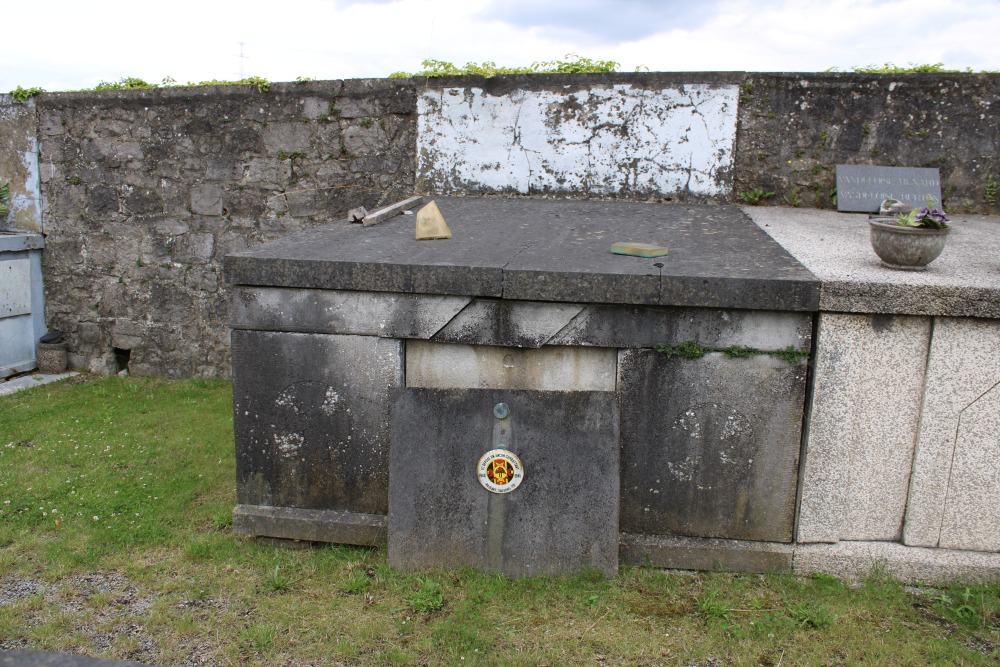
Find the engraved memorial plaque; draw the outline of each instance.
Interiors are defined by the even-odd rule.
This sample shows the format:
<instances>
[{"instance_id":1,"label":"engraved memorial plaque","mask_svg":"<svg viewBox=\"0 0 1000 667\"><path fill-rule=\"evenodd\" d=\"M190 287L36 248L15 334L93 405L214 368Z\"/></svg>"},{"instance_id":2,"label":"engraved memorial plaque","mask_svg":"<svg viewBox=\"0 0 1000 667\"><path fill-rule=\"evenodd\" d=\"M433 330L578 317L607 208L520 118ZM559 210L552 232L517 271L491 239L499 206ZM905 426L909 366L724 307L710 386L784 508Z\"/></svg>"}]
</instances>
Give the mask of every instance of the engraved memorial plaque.
<instances>
[{"instance_id":1,"label":"engraved memorial plaque","mask_svg":"<svg viewBox=\"0 0 1000 667\"><path fill-rule=\"evenodd\" d=\"M937 168L914 168L856 165L836 165L837 210L847 212L862 212L873 213L878 212L881 202L887 199L895 199L915 207L924 206L929 195L940 206L941 200L940 174Z\"/></svg>"}]
</instances>

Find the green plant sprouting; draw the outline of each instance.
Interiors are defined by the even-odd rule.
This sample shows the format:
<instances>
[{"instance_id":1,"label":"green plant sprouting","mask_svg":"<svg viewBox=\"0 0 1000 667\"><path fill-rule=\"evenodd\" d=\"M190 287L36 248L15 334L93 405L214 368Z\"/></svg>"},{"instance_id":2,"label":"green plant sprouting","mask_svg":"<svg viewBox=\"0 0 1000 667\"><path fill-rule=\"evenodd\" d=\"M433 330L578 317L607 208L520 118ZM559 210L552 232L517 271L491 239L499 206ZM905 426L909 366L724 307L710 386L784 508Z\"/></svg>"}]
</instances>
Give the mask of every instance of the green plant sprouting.
<instances>
[{"instance_id":1,"label":"green plant sprouting","mask_svg":"<svg viewBox=\"0 0 1000 667\"><path fill-rule=\"evenodd\" d=\"M6 183L0 187L0 219L4 218L8 215L9 211L10 194L9 191L9 183Z\"/></svg>"},{"instance_id":2,"label":"green plant sprouting","mask_svg":"<svg viewBox=\"0 0 1000 667\"><path fill-rule=\"evenodd\" d=\"M917 64L911 63L907 66L898 66L891 62L887 62L882 65L855 66L851 68L853 72L860 73L889 74L932 73L973 73L970 67L965 70L951 69L946 68L943 63L939 63ZM827 71L836 71L835 68Z\"/></svg>"},{"instance_id":3,"label":"green plant sprouting","mask_svg":"<svg viewBox=\"0 0 1000 667\"><path fill-rule=\"evenodd\" d=\"M989 174L986 179L986 183L984 187L984 198L987 204L990 208L994 208L996 206L998 193L998 183L995 179L992 174Z\"/></svg>"},{"instance_id":4,"label":"green plant sprouting","mask_svg":"<svg viewBox=\"0 0 1000 667\"><path fill-rule=\"evenodd\" d=\"M675 345L658 344L653 347L656 351L669 357L679 356L685 359L698 359L703 357L709 351L694 341L685 341Z\"/></svg>"},{"instance_id":5,"label":"green plant sprouting","mask_svg":"<svg viewBox=\"0 0 1000 667\"><path fill-rule=\"evenodd\" d=\"M152 83L136 77L122 77L116 81L102 81L91 89L83 89L79 92L89 91L127 90L181 87L219 86L238 85L255 85L260 93L268 93L270 86L270 81L262 77L253 76L235 80L227 80L215 79L181 84L169 76L163 78L160 84ZM46 91L39 88L24 89L19 86L15 91L11 91L11 95L17 100L22 101L31 95Z\"/></svg>"},{"instance_id":6,"label":"green plant sprouting","mask_svg":"<svg viewBox=\"0 0 1000 667\"><path fill-rule=\"evenodd\" d=\"M738 199L744 203L751 205L758 205L763 201L772 197L775 195L775 191L766 191L760 187L756 187L752 190L739 192L737 195Z\"/></svg>"},{"instance_id":7,"label":"green plant sprouting","mask_svg":"<svg viewBox=\"0 0 1000 667\"><path fill-rule=\"evenodd\" d=\"M430 613L440 610L443 606L444 602L440 584L430 578L425 578L420 580L421 587L411 595L406 598L406 603L413 611L423 613Z\"/></svg>"},{"instance_id":8,"label":"green plant sprouting","mask_svg":"<svg viewBox=\"0 0 1000 667\"><path fill-rule=\"evenodd\" d=\"M45 90L39 87L24 88L19 85L9 93L15 101L23 103L33 96L45 92Z\"/></svg>"},{"instance_id":9,"label":"green plant sprouting","mask_svg":"<svg viewBox=\"0 0 1000 667\"><path fill-rule=\"evenodd\" d=\"M781 198L785 204L792 207L800 207L802 203L801 196L798 186L793 186L788 193L787 193Z\"/></svg>"},{"instance_id":10,"label":"green plant sprouting","mask_svg":"<svg viewBox=\"0 0 1000 667\"><path fill-rule=\"evenodd\" d=\"M491 60L480 63L470 62L460 68L451 62L434 59L427 59L422 62L423 70L412 73L401 71L391 73L388 78L434 77L475 75L488 78L500 75L565 73L603 73L620 71L620 63L610 60L596 60L573 54L567 54L563 60L533 62L530 66L516 66L512 67L500 66Z\"/></svg>"}]
</instances>

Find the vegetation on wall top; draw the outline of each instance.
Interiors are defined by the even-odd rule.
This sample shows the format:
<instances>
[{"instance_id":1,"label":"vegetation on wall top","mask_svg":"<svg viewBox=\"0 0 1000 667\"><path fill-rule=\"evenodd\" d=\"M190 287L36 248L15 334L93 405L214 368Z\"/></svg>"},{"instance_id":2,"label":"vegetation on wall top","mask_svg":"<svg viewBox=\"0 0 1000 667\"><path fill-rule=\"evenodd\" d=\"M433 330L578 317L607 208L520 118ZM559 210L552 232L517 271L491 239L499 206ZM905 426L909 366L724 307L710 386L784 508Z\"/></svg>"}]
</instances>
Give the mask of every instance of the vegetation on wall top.
<instances>
[{"instance_id":1,"label":"vegetation on wall top","mask_svg":"<svg viewBox=\"0 0 1000 667\"><path fill-rule=\"evenodd\" d=\"M564 60L534 62L529 66L516 66L512 67L500 66L491 60L481 63L469 62L464 67L459 67L448 61L429 59L422 61L424 69L413 73L400 71L389 74L389 78L432 77L457 76L471 75L487 77L502 75L564 73L601 73L621 71L620 63L610 60L595 60L574 54L567 54Z\"/></svg>"},{"instance_id":2,"label":"vegetation on wall top","mask_svg":"<svg viewBox=\"0 0 1000 667\"><path fill-rule=\"evenodd\" d=\"M159 84L151 83L136 77L122 77L118 80L113 82L101 81L95 87L71 92L143 89L149 89L173 87L186 87L228 85L255 85L260 93L268 92L270 85L270 81L262 77L251 76L237 80L223 80L215 79L197 82L179 83L170 77L165 77ZM19 85L9 93L16 102L24 102L33 96L47 91L40 87L24 88Z\"/></svg>"},{"instance_id":3,"label":"vegetation on wall top","mask_svg":"<svg viewBox=\"0 0 1000 667\"><path fill-rule=\"evenodd\" d=\"M907 66L898 66L891 62L887 62L882 65L855 66L850 69L856 73L895 74L924 73L976 73L970 67L963 70L946 68L944 64L939 62L935 63L917 64L911 63ZM834 67L826 71L835 72L839 70ZM991 73L991 70L982 70L981 73Z\"/></svg>"}]
</instances>

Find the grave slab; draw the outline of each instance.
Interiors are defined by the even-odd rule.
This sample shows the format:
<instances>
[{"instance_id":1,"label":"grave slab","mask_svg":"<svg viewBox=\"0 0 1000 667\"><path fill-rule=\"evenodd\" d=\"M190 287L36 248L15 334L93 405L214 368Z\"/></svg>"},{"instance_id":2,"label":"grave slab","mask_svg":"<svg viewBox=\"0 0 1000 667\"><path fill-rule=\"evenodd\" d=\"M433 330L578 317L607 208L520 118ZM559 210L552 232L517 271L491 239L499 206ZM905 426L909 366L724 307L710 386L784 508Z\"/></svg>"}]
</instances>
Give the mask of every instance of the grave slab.
<instances>
[{"instance_id":1,"label":"grave slab","mask_svg":"<svg viewBox=\"0 0 1000 667\"><path fill-rule=\"evenodd\" d=\"M407 389L393 392L388 532L389 565L403 570L471 566L512 576L551 575L595 570L614 577L618 569L618 412L614 392L551 392L488 390ZM502 443L522 461L524 477L519 486L506 494L490 493L477 479L477 464L481 456ZM493 408L502 401L510 408L507 418L497 419Z\"/></svg>"},{"instance_id":2,"label":"grave slab","mask_svg":"<svg viewBox=\"0 0 1000 667\"><path fill-rule=\"evenodd\" d=\"M931 336L931 318L900 316L821 313L819 317L808 438L803 460L797 539L801 542L835 542L839 540L898 540L901 534L923 391L924 368Z\"/></svg>"},{"instance_id":3,"label":"grave slab","mask_svg":"<svg viewBox=\"0 0 1000 667\"><path fill-rule=\"evenodd\" d=\"M1000 216L950 215L952 222L947 244L941 256L921 272L892 270L883 266L871 247L867 216L823 210L766 206L742 209L760 227L822 281L819 311L829 312L1000 318L1000 273L997 269L996 257L1000 256Z\"/></svg>"},{"instance_id":4,"label":"grave slab","mask_svg":"<svg viewBox=\"0 0 1000 667\"><path fill-rule=\"evenodd\" d=\"M937 546L981 550L999 550L1000 519L996 512L997 487L1000 483L1000 463L996 455L1000 438L992 408L996 406L997 387L1000 382L1000 321L963 318L936 318L928 361L920 427L911 475L903 538L906 545L933 547Z\"/></svg>"},{"instance_id":5,"label":"grave slab","mask_svg":"<svg viewBox=\"0 0 1000 667\"><path fill-rule=\"evenodd\" d=\"M374 337L241 331L232 331L235 431L237 442L237 494L240 505L293 507L385 515L387 508L389 427L389 390L402 384L402 342Z\"/></svg>"},{"instance_id":6,"label":"grave slab","mask_svg":"<svg viewBox=\"0 0 1000 667\"><path fill-rule=\"evenodd\" d=\"M806 373L806 362L790 363L762 354L743 359L727 359L722 353L711 353L698 360L669 357L653 350L620 350L619 355L619 381L622 421L621 525L624 532L640 534L723 538L768 542L791 542Z\"/></svg>"},{"instance_id":7,"label":"grave slab","mask_svg":"<svg viewBox=\"0 0 1000 667\"><path fill-rule=\"evenodd\" d=\"M468 197L435 199L454 234L452 239L430 243L413 239L413 224L404 215L368 228L342 221L226 257L226 281L236 285L461 295L514 300L665 305L800 311L816 310L819 286L814 277L734 207L707 205L672 205L598 201L552 200ZM667 257L641 258L611 254L610 246L619 241L641 242L654 241L671 249Z\"/></svg>"}]
</instances>

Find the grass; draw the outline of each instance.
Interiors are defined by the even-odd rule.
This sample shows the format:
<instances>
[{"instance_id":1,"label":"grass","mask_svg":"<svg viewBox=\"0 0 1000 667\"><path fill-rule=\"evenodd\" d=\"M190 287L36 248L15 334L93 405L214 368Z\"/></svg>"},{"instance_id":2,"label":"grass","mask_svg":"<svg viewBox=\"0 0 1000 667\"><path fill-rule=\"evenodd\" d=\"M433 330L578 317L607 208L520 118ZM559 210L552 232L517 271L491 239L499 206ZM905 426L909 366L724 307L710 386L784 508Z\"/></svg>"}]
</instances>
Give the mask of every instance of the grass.
<instances>
[{"instance_id":1,"label":"grass","mask_svg":"<svg viewBox=\"0 0 1000 667\"><path fill-rule=\"evenodd\" d=\"M235 502L230 385L220 382L85 377L75 381L41 386L0 400L0 650L30 649L68 652L166 665L773 665L995 665L1000 657L1000 586L907 587L877 571L861 582L846 582L824 575L806 577L674 572L626 567L610 582L595 574L514 580L469 569L404 574L390 570L381 550L340 546L288 549L232 534L228 516Z\"/></svg>"}]
</instances>

